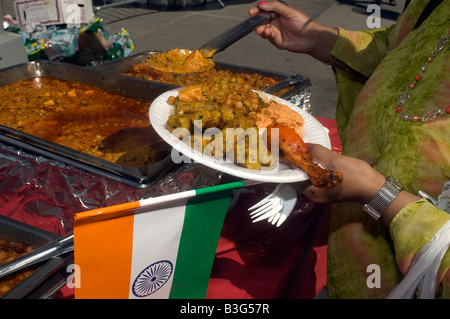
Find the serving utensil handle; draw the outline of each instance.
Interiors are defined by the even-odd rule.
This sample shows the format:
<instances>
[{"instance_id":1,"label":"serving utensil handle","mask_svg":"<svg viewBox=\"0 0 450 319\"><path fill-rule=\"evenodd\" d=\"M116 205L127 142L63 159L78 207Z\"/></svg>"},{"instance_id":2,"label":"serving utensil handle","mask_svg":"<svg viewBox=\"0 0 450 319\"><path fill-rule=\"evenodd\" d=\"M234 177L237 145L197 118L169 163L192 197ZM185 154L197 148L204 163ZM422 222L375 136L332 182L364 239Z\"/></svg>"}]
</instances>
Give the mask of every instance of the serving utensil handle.
<instances>
[{"instance_id":1,"label":"serving utensil handle","mask_svg":"<svg viewBox=\"0 0 450 319\"><path fill-rule=\"evenodd\" d=\"M1 266L0 267L0 277L2 277L24 268L59 255L72 251L73 251L73 232L70 232L69 234L54 241L39 248L38 248L27 254L17 258Z\"/></svg>"},{"instance_id":2,"label":"serving utensil handle","mask_svg":"<svg viewBox=\"0 0 450 319\"><path fill-rule=\"evenodd\" d=\"M280 90L290 86L292 86L304 83L304 82L308 82L308 84L310 84L307 78L301 75L295 75L291 77L290 77L279 82L278 83L271 86L263 91L269 94L273 94Z\"/></svg>"},{"instance_id":3,"label":"serving utensil handle","mask_svg":"<svg viewBox=\"0 0 450 319\"><path fill-rule=\"evenodd\" d=\"M217 53L223 50L243 37L249 33L254 30L254 28L273 19L277 14L273 12L261 12L254 16L247 19L216 37L211 40L202 46L199 50L204 57L211 58Z\"/></svg>"}]
</instances>

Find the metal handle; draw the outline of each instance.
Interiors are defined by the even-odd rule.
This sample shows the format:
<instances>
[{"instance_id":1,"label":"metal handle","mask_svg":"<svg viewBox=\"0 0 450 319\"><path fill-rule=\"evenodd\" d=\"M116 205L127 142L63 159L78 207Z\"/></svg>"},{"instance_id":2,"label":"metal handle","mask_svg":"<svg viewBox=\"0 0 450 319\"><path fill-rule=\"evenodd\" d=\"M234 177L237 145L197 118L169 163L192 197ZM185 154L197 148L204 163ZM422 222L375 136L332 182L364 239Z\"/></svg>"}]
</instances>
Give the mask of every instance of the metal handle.
<instances>
[{"instance_id":1,"label":"metal handle","mask_svg":"<svg viewBox=\"0 0 450 319\"><path fill-rule=\"evenodd\" d=\"M303 82L307 82L309 80L308 79L301 75L295 75L293 76L288 78L279 82L279 83L272 85L263 91L269 94L272 94L284 88L291 86L296 85Z\"/></svg>"},{"instance_id":2,"label":"metal handle","mask_svg":"<svg viewBox=\"0 0 450 319\"><path fill-rule=\"evenodd\" d=\"M237 41L252 31L256 27L272 19L278 15L272 12L261 12L254 16L249 18L237 25L226 31L220 35L203 45L199 50L204 57L210 58L218 52L222 51L230 45Z\"/></svg>"},{"instance_id":3,"label":"metal handle","mask_svg":"<svg viewBox=\"0 0 450 319\"><path fill-rule=\"evenodd\" d=\"M1 266L0 267L0 277L2 277L24 268L59 255L72 251L73 251L74 247L73 240L74 236L72 231L69 234L56 240L37 249L27 254L13 260Z\"/></svg>"}]
</instances>

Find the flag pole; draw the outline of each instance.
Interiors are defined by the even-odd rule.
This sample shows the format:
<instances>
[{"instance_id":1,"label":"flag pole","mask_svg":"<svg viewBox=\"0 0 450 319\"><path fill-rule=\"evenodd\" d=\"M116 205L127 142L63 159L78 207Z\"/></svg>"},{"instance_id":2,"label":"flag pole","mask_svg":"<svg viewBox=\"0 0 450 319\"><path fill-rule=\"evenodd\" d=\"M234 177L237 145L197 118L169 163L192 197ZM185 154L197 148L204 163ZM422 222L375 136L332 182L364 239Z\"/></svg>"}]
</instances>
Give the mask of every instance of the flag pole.
<instances>
[{"instance_id":1,"label":"flag pole","mask_svg":"<svg viewBox=\"0 0 450 319\"><path fill-rule=\"evenodd\" d=\"M125 216L131 214L140 212L143 210L148 211L149 208L153 208L180 200L194 197L200 195L209 194L226 190L234 189L256 185L263 183L258 181L248 180L240 181L217 185L166 195L144 199L127 203L120 204L77 213L75 216L75 224L98 221Z\"/></svg>"}]
</instances>

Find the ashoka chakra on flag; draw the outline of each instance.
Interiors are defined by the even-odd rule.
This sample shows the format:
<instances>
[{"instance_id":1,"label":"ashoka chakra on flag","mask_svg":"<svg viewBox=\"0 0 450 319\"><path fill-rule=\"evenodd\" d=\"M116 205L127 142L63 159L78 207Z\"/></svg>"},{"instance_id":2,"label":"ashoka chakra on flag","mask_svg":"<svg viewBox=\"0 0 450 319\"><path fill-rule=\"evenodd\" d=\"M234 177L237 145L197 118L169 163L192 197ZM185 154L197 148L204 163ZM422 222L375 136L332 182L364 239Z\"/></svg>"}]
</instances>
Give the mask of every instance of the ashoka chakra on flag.
<instances>
[{"instance_id":1,"label":"ashoka chakra on flag","mask_svg":"<svg viewBox=\"0 0 450 319\"><path fill-rule=\"evenodd\" d=\"M144 269L136 278L133 284L132 288L133 294L137 297L144 297L148 296L152 294L161 288L169 279L172 274L173 270L173 266L170 261L164 260L165 261L160 261L153 264Z\"/></svg>"}]
</instances>

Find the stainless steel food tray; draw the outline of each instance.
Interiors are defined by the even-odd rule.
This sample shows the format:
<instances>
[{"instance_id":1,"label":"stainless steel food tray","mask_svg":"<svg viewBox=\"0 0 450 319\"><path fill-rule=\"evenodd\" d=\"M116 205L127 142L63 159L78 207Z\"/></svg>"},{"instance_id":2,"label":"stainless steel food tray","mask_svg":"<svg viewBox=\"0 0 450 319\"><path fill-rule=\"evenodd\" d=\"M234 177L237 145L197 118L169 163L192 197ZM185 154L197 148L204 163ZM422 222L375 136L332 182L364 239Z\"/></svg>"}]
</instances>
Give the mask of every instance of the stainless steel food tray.
<instances>
[{"instance_id":1,"label":"stainless steel food tray","mask_svg":"<svg viewBox=\"0 0 450 319\"><path fill-rule=\"evenodd\" d=\"M12 145L18 148L53 159L59 160L87 171L102 175L138 188L145 188L149 187L162 176L172 169L175 165L169 155L163 160L149 166L144 170L137 167L124 166L48 141L5 126L0 125L0 142ZM31 62L0 70L0 86L11 84L22 80L46 76L68 81L89 85L109 92L146 100L151 102L162 93L174 88L174 86L132 78L91 68L82 67L65 63L44 61Z\"/></svg>"},{"instance_id":2,"label":"stainless steel food tray","mask_svg":"<svg viewBox=\"0 0 450 319\"><path fill-rule=\"evenodd\" d=\"M2 297L2 299L14 299L31 298L35 299L42 298L49 298L66 284L66 280L69 275L66 270L66 266L73 262L73 253L68 253L52 258L39 264L37 269L32 275L21 282ZM34 249L38 248L55 240L60 236L15 220L0 215L0 238L9 241L29 245Z\"/></svg>"},{"instance_id":3,"label":"stainless steel food tray","mask_svg":"<svg viewBox=\"0 0 450 319\"><path fill-rule=\"evenodd\" d=\"M288 100L297 95L302 94L305 89L310 87L311 83L309 79L301 75L292 75L283 73L268 71L260 69L224 63L216 62L214 67L218 70L228 70L237 73L258 74L262 76L270 77L281 82L276 88L269 88L268 93L276 92L275 90L289 86L292 86L292 89L281 97ZM131 55L121 59L110 61L96 66L97 69L119 74L123 74L132 70L135 65L142 63L149 54L153 54L160 53L160 51L152 50ZM158 83L151 81L147 81L153 83Z\"/></svg>"}]
</instances>

